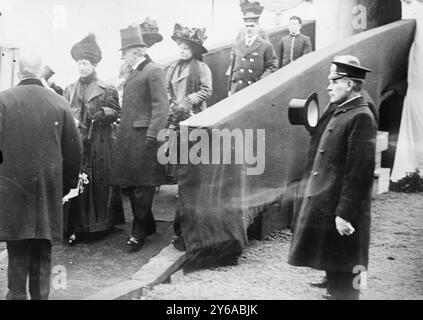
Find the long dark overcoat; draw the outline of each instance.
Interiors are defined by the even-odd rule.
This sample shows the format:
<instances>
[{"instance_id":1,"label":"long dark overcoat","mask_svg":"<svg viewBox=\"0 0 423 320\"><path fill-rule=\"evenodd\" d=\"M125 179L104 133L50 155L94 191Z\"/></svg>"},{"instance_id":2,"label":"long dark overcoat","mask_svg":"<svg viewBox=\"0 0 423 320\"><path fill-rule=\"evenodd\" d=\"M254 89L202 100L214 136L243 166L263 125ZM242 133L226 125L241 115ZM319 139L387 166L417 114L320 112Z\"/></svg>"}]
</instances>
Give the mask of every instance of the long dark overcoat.
<instances>
[{"instance_id":1,"label":"long dark overcoat","mask_svg":"<svg viewBox=\"0 0 423 320\"><path fill-rule=\"evenodd\" d=\"M57 94L43 87L40 81L33 79L28 79L23 81L16 87L0 93L0 147L4 160L0 165L0 241L28 239L34 238L62 241L62 196L77 186L81 162L81 144L79 135L67 101Z\"/></svg>"},{"instance_id":2,"label":"long dark overcoat","mask_svg":"<svg viewBox=\"0 0 423 320\"><path fill-rule=\"evenodd\" d=\"M368 268L368 252L370 236L370 204L375 162L376 124L373 114L363 98L359 97L348 102L336 108L332 104L319 121L317 128L311 139L306 173L300 187L299 200L297 204L298 212L294 215L293 228L293 237L289 257L289 264L297 266L306 266L321 270L345 272L353 272L354 267L360 265ZM335 223L336 215L350 222L356 230L351 236L341 236L337 231Z\"/></svg>"},{"instance_id":3,"label":"long dark overcoat","mask_svg":"<svg viewBox=\"0 0 423 320\"><path fill-rule=\"evenodd\" d=\"M90 90L87 97L81 97L78 93L78 88L80 81L71 84L65 89L64 96L70 103L72 112L79 123L79 130L83 143L83 155L82 171L88 175L89 184L84 187L84 192L77 197L70 200L68 212L65 216L65 229L69 232L95 232L108 230L112 225L124 223L123 207L119 190L110 186L110 176L114 135L114 123L120 115L119 97L116 89L101 80L95 80L90 85ZM92 118L101 109L104 113L102 117L92 123ZM74 221L74 227L67 228ZM84 105L81 99L87 99Z\"/></svg>"},{"instance_id":4,"label":"long dark overcoat","mask_svg":"<svg viewBox=\"0 0 423 320\"><path fill-rule=\"evenodd\" d=\"M146 136L157 138L159 131L166 128L169 111L168 95L166 89L164 72L160 66L154 63L149 59L147 59L132 71L124 84L121 121L118 129L114 152L114 157L112 173L112 183L121 186L158 186L165 182L165 168L157 160L158 143L154 146L147 146L145 140Z\"/></svg>"}]
</instances>

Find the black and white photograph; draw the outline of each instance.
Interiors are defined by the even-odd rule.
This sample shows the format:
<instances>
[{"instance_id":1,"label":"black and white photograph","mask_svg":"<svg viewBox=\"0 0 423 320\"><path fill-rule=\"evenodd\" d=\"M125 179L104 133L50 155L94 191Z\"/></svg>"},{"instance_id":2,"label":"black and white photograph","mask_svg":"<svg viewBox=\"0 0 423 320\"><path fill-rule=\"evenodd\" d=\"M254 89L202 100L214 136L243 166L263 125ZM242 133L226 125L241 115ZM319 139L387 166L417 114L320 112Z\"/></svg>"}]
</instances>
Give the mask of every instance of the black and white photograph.
<instances>
[{"instance_id":1,"label":"black and white photograph","mask_svg":"<svg viewBox=\"0 0 423 320\"><path fill-rule=\"evenodd\" d=\"M0 300L129 300L141 303L164 301L156 315L194 318L205 316L261 316L260 300L423 300L423 0L0 0ZM195 305L194 301L220 303Z\"/></svg>"}]
</instances>

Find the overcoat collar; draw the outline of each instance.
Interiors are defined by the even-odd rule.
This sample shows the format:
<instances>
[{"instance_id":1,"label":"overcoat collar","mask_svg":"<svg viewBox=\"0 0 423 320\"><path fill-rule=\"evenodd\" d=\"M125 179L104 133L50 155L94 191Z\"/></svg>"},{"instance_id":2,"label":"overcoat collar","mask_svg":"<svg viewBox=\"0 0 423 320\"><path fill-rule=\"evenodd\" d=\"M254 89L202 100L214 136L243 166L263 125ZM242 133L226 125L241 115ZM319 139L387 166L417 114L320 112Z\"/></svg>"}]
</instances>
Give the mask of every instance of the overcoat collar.
<instances>
[{"instance_id":1,"label":"overcoat collar","mask_svg":"<svg viewBox=\"0 0 423 320\"><path fill-rule=\"evenodd\" d=\"M136 69L137 70L132 70L129 75L125 82L127 82L136 76L138 72L142 71L148 63L152 62L151 58L147 55L145 57L146 59L140 64L138 66Z\"/></svg>"},{"instance_id":2,"label":"overcoat collar","mask_svg":"<svg viewBox=\"0 0 423 320\"><path fill-rule=\"evenodd\" d=\"M363 97L362 96L358 96L358 97L346 102L347 103L342 104L335 110L334 115L336 115L340 113L344 113L350 110L360 107L364 106L368 106L368 103L365 102Z\"/></svg>"},{"instance_id":3,"label":"overcoat collar","mask_svg":"<svg viewBox=\"0 0 423 320\"><path fill-rule=\"evenodd\" d=\"M18 86L25 85L38 85L44 87L44 86L41 81L41 80L34 78L28 78L23 80L18 83Z\"/></svg>"},{"instance_id":4,"label":"overcoat collar","mask_svg":"<svg viewBox=\"0 0 423 320\"><path fill-rule=\"evenodd\" d=\"M190 64L188 64L182 71L180 75L176 77L176 82L178 82L188 77L189 75L190 68ZM179 73L178 72L177 68L178 68L182 67L179 65L177 66L176 67L175 74Z\"/></svg>"},{"instance_id":5,"label":"overcoat collar","mask_svg":"<svg viewBox=\"0 0 423 320\"><path fill-rule=\"evenodd\" d=\"M94 82L96 82L94 87L89 96L87 100L88 103L96 97L102 94L105 90L106 86L107 86L105 82L101 80L97 80ZM70 86L70 95L71 99L70 103L72 103L78 83L78 81L77 81Z\"/></svg>"}]
</instances>

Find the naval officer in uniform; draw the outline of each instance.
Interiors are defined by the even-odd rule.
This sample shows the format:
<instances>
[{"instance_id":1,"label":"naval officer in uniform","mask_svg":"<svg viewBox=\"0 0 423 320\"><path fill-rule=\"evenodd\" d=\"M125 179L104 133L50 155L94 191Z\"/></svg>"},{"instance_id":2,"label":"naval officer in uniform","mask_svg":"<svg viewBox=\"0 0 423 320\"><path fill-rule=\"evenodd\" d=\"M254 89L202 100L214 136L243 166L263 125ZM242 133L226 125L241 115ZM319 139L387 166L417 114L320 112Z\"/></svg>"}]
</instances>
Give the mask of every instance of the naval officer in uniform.
<instances>
[{"instance_id":1,"label":"naval officer in uniform","mask_svg":"<svg viewBox=\"0 0 423 320\"><path fill-rule=\"evenodd\" d=\"M258 21L264 8L257 2L252 3L246 3L242 8L244 16L245 36L234 44L231 55L230 73L229 78L229 87L230 95L246 87L268 75L278 69L277 58L272 44L260 37L258 33L259 28Z\"/></svg>"}]
</instances>

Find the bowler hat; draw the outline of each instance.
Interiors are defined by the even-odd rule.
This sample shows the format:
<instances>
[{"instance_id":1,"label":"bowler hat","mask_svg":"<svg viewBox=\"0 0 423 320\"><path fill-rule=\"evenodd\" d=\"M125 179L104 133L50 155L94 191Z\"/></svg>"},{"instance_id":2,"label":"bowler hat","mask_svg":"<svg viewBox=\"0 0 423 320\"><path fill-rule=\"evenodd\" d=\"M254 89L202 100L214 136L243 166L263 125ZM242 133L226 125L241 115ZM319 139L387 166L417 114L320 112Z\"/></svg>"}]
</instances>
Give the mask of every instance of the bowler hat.
<instances>
[{"instance_id":1,"label":"bowler hat","mask_svg":"<svg viewBox=\"0 0 423 320\"><path fill-rule=\"evenodd\" d=\"M141 27L138 25L131 25L126 28L120 30L121 38L121 49L119 50L123 50L134 47L144 47L148 46L145 42L143 38L143 36L141 32Z\"/></svg>"},{"instance_id":2,"label":"bowler hat","mask_svg":"<svg viewBox=\"0 0 423 320\"><path fill-rule=\"evenodd\" d=\"M329 80L333 80L341 78L346 77L356 80L363 81L365 78L367 73L372 71L369 69L365 68L360 65L360 61L356 57L348 55L340 56L334 58L328 78Z\"/></svg>"},{"instance_id":3,"label":"bowler hat","mask_svg":"<svg viewBox=\"0 0 423 320\"><path fill-rule=\"evenodd\" d=\"M175 41L181 40L186 41L194 45L198 49L201 54L204 54L208 52L206 48L203 46L203 42L207 39L205 32L206 28L189 28L182 25L178 23L175 23L174 32L171 38Z\"/></svg>"},{"instance_id":4,"label":"bowler hat","mask_svg":"<svg viewBox=\"0 0 423 320\"><path fill-rule=\"evenodd\" d=\"M159 33L158 32L159 30L157 22L148 17L147 17L143 23L140 26L143 39L147 46L150 47L156 43L157 43L163 40L163 36Z\"/></svg>"}]
</instances>

